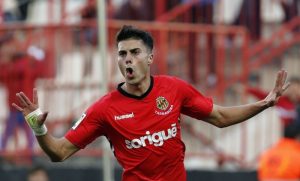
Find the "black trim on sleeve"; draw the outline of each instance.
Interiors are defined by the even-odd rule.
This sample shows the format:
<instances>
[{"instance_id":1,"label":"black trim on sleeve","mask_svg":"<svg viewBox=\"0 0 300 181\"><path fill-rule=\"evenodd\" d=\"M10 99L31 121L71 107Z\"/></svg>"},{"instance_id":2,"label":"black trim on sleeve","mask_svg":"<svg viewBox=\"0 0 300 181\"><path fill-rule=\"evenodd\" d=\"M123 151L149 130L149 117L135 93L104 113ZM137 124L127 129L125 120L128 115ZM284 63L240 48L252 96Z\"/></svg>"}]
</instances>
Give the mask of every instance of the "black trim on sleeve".
<instances>
[{"instance_id":1,"label":"black trim on sleeve","mask_svg":"<svg viewBox=\"0 0 300 181\"><path fill-rule=\"evenodd\" d=\"M153 87L154 81L153 77L151 75L151 78L150 85L148 89L145 93L140 96L138 96L130 94L121 88L122 86L125 82L123 82L119 84L118 85L117 90L123 95L127 97L133 98L136 99L140 99L138 100L145 98L151 91Z\"/></svg>"}]
</instances>

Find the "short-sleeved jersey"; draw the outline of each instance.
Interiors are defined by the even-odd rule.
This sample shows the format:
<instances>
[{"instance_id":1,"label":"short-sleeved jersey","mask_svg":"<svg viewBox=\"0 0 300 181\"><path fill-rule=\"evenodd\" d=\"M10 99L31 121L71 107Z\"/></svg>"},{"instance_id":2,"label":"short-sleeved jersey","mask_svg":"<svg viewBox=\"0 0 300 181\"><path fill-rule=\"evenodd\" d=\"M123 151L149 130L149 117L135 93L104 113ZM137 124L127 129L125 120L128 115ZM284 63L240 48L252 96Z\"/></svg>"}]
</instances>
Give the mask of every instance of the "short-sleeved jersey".
<instances>
[{"instance_id":1,"label":"short-sleeved jersey","mask_svg":"<svg viewBox=\"0 0 300 181\"><path fill-rule=\"evenodd\" d=\"M298 140L287 138L282 138L276 145L264 153L261 157L259 162L258 175L260 181L269 180L300 180L300 144Z\"/></svg>"},{"instance_id":2,"label":"short-sleeved jersey","mask_svg":"<svg viewBox=\"0 0 300 181\"><path fill-rule=\"evenodd\" d=\"M186 180L186 174L183 161L184 161L185 146L181 139L180 114L182 113L198 119L202 119L206 117L211 113L213 106L212 100L205 97L189 84L179 79L168 76L155 76L151 78L151 83L149 88L145 94L141 96L136 96L129 94L121 89L122 83L118 85L118 90L109 93L91 106L82 116L80 120L71 128L65 136L70 142L80 148L83 148L99 136L103 135L107 137L113 148L114 154L124 170L121 180L128 181L152 180L167 181L171 180L182 181Z\"/></svg>"}]
</instances>

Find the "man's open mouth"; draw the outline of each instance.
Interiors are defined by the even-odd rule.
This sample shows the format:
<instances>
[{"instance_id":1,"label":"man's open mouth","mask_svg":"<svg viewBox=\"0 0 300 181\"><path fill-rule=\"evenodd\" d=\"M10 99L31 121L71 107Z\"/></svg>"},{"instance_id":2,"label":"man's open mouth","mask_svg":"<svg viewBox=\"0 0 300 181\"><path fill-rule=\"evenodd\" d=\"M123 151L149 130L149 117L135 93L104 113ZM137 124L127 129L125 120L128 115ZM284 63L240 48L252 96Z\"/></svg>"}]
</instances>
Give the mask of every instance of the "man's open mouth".
<instances>
[{"instance_id":1,"label":"man's open mouth","mask_svg":"<svg viewBox=\"0 0 300 181\"><path fill-rule=\"evenodd\" d=\"M127 67L129 68L126 68L126 75L131 77L132 75L133 77L133 69L131 67Z\"/></svg>"}]
</instances>

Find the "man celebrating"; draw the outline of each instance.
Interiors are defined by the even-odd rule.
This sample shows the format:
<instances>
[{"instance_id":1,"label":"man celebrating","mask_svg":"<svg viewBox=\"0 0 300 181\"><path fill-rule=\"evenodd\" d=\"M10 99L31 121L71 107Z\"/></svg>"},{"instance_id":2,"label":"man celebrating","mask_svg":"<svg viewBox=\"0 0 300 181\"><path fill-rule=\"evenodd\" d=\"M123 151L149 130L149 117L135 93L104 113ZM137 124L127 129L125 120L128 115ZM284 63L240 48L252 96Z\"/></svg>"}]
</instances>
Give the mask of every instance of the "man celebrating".
<instances>
[{"instance_id":1,"label":"man celebrating","mask_svg":"<svg viewBox=\"0 0 300 181\"><path fill-rule=\"evenodd\" d=\"M111 143L115 156L124 169L122 180L127 181L154 180L167 181L171 180L186 181L186 172L183 164L185 147L181 139L180 113L202 120L221 128L242 122L252 117L267 108L274 105L287 87L286 80L287 74L284 70L278 72L275 86L265 99L260 101L242 106L226 107L215 105L211 99L204 96L189 84L177 78L169 76L150 76L150 67L153 62L153 39L149 33L131 26L124 26L118 33L116 37L118 52L118 66L126 81L119 84L116 90L109 93L97 101L86 110L81 117L65 136L59 139L52 137L44 124L48 113L43 113L38 106L37 90L33 92L33 102L31 102L23 92L17 93L20 105L13 104L15 108L23 113L29 125L33 130L41 147L52 161L63 161L87 145L100 136L106 136Z\"/></svg>"}]
</instances>

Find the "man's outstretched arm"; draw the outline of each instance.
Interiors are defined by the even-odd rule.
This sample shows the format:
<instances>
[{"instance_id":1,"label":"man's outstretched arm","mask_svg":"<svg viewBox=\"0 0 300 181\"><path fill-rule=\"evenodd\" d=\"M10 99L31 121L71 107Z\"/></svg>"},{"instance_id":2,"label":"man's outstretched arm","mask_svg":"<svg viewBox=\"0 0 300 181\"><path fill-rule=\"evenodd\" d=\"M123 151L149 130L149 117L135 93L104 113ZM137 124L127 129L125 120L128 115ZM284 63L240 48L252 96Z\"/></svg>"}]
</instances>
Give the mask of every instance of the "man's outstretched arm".
<instances>
[{"instance_id":1,"label":"man's outstretched arm","mask_svg":"<svg viewBox=\"0 0 300 181\"><path fill-rule=\"evenodd\" d=\"M79 150L79 149L65 138L56 138L49 134L45 125L46 118L48 113L42 113L38 105L38 100L37 91L35 88L33 91L33 101L31 102L27 96L22 92L16 94L19 102L19 106L15 103L12 104L16 109L22 112L28 124L31 128L36 136L37 139L40 146L49 157L54 162L62 161L69 157Z\"/></svg>"},{"instance_id":2,"label":"man's outstretched arm","mask_svg":"<svg viewBox=\"0 0 300 181\"><path fill-rule=\"evenodd\" d=\"M262 100L258 101L254 103L238 106L229 107L225 107L216 105L213 106L213 109L209 117L204 120L205 121L214 125L218 127L225 127L242 122L256 115L266 109L276 104L283 92L288 88L289 84L290 83L286 83L287 73L286 71L282 70L278 72L276 82L274 87L266 97Z\"/></svg>"}]
</instances>

